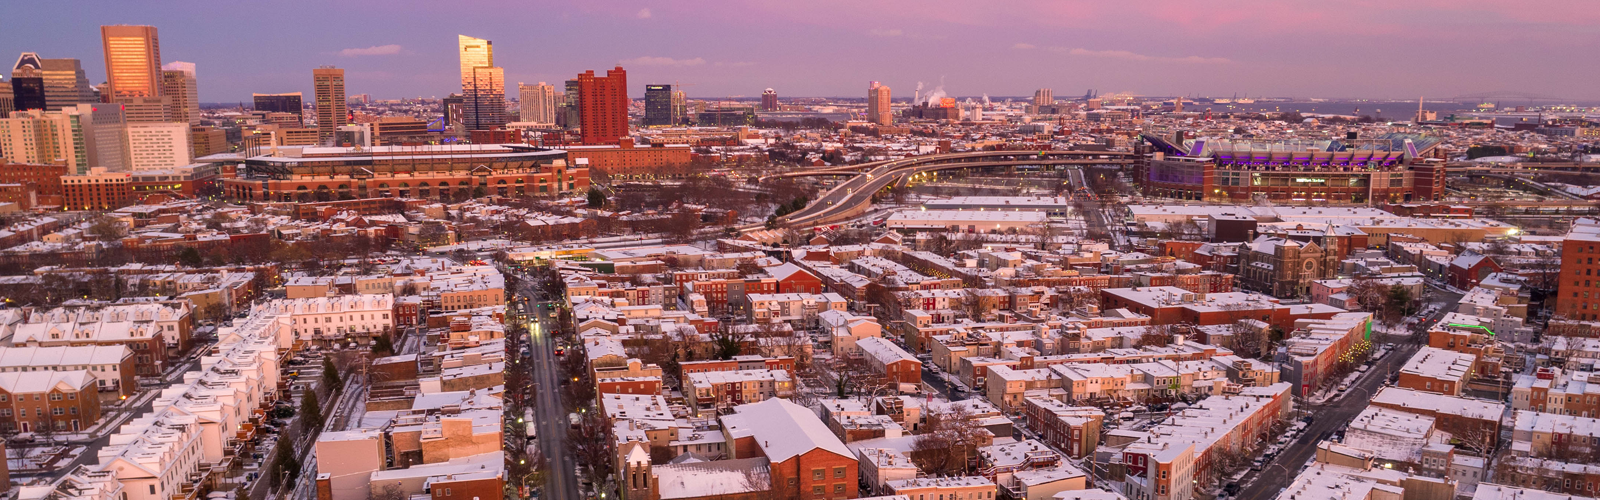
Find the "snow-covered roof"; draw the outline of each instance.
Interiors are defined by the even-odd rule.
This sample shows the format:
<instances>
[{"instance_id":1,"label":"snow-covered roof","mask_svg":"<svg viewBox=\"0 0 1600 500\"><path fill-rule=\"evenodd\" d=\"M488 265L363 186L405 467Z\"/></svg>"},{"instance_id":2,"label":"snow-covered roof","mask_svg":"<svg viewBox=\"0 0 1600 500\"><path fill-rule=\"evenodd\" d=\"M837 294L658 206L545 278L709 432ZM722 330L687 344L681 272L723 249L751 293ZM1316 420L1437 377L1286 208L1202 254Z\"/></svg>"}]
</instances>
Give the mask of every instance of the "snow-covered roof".
<instances>
[{"instance_id":1,"label":"snow-covered roof","mask_svg":"<svg viewBox=\"0 0 1600 500\"><path fill-rule=\"evenodd\" d=\"M735 413L723 416L722 421L727 433L734 438L751 437L762 450L764 455L773 462L780 462L816 449L821 449L846 457L855 457L849 450L811 410L782 399L771 399L758 403L735 406Z\"/></svg>"}]
</instances>

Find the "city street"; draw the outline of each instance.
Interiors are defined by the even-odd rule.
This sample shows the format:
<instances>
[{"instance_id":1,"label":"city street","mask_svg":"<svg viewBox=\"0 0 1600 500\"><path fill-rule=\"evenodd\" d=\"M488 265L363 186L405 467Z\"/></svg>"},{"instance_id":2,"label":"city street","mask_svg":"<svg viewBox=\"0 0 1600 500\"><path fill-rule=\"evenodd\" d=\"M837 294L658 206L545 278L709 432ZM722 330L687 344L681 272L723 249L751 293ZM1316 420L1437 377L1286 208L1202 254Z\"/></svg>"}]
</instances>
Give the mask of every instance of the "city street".
<instances>
[{"instance_id":1,"label":"city street","mask_svg":"<svg viewBox=\"0 0 1600 500\"><path fill-rule=\"evenodd\" d=\"M1312 405L1306 409L1314 419L1301 434L1272 461L1264 465L1261 471L1248 475L1239 482L1243 487L1238 498L1270 498L1289 485L1301 467L1314 457L1317 443L1336 430L1344 426L1366 408L1373 395L1384 386L1390 373L1397 372L1424 343L1419 339L1410 339L1395 344L1392 350L1358 378L1344 394L1321 405ZM1444 290L1434 289L1436 301L1446 304L1421 323L1424 327L1432 325L1454 310L1462 295Z\"/></svg>"},{"instance_id":2,"label":"city street","mask_svg":"<svg viewBox=\"0 0 1600 500\"><path fill-rule=\"evenodd\" d=\"M553 354L554 345L552 337L557 331L557 321L552 316L553 307L537 307L542 303L530 284L524 282L518 291L519 296L528 298L527 302L517 301L513 304L531 321L528 329L531 360L529 364L535 391L533 402L535 413L534 431L528 434L536 435L540 451L547 460L546 486L543 497L559 500L576 500L580 498L575 474L576 462L565 445L569 421L561 400L560 361ZM507 478L518 482L522 478Z\"/></svg>"}]
</instances>

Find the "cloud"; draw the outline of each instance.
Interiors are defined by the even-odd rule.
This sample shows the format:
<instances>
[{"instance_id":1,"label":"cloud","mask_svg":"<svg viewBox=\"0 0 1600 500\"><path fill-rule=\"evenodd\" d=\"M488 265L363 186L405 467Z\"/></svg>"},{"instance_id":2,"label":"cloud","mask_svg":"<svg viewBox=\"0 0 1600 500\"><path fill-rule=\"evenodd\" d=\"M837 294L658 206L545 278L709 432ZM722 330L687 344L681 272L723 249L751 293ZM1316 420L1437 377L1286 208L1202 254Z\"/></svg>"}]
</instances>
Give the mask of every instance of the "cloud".
<instances>
[{"instance_id":1,"label":"cloud","mask_svg":"<svg viewBox=\"0 0 1600 500\"><path fill-rule=\"evenodd\" d=\"M1022 50L1029 50L1037 48L1035 45L1026 43L1018 43L1012 46L1013 49Z\"/></svg>"},{"instance_id":2,"label":"cloud","mask_svg":"<svg viewBox=\"0 0 1600 500\"><path fill-rule=\"evenodd\" d=\"M713 66L724 67L746 67L755 65L755 62L716 62Z\"/></svg>"},{"instance_id":3,"label":"cloud","mask_svg":"<svg viewBox=\"0 0 1600 500\"><path fill-rule=\"evenodd\" d=\"M676 59L668 57L659 57L645 56L619 61L619 64L626 66L698 66L705 65L706 61L702 58L697 57L692 59Z\"/></svg>"},{"instance_id":4,"label":"cloud","mask_svg":"<svg viewBox=\"0 0 1600 500\"><path fill-rule=\"evenodd\" d=\"M900 29L888 29L876 28L868 31L868 35L876 37L898 37L904 35L904 32Z\"/></svg>"},{"instance_id":5,"label":"cloud","mask_svg":"<svg viewBox=\"0 0 1600 500\"><path fill-rule=\"evenodd\" d=\"M647 19L652 17L652 13L649 8L643 8L636 13L636 18L641 19Z\"/></svg>"},{"instance_id":6,"label":"cloud","mask_svg":"<svg viewBox=\"0 0 1600 500\"><path fill-rule=\"evenodd\" d=\"M1122 50L1093 50L1080 48L1053 47L1049 50L1075 56L1079 56L1118 59L1142 62L1162 62L1208 64L1229 64L1234 62L1226 58L1192 56L1180 57L1173 57L1153 56Z\"/></svg>"},{"instance_id":7,"label":"cloud","mask_svg":"<svg viewBox=\"0 0 1600 500\"><path fill-rule=\"evenodd\" d=\"M391 44L387 45L375 46L364 48L349 48L341 50L339 54L346 57L352 57L382 55L392 55L397 54L402 50L402 46L397 44Z\"/></svg>"}]
</instances>

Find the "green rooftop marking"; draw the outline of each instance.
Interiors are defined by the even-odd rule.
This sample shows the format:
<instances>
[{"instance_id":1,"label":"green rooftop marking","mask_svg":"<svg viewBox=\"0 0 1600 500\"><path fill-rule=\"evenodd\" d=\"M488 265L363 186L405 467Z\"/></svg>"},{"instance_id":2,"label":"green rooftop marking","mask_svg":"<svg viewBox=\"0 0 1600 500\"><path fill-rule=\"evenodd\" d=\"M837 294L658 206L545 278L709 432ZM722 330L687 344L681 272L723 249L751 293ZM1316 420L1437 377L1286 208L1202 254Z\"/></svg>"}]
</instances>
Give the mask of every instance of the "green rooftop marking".
<instances>
[{"instance_id":1,"label":"green rooftop marking","mask_svg":"<svg viewBox=\"0 0 1600 500\"><path fill-rule=\"evenodd\" d=\"M1487 328L1480 325L1473 325L1454 323L1450 323L1445 326L1453 327L1474 329L1478 329L1482 330L1492 336L1496 336L1496 334L1491 330Z\"/></svg>"}]
</instances>

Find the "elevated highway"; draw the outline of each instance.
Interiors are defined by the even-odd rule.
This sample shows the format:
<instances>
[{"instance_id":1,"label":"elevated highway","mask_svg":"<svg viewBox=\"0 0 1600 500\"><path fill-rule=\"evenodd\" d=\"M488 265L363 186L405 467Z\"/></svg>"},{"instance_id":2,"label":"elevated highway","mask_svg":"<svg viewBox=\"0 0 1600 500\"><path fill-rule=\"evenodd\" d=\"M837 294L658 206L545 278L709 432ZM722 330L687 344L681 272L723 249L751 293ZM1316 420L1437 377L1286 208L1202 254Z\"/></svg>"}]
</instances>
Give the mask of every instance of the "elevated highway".
<instances>
[{"instance_id":1,"label":"elevated highway","mask_svg":"<svg viewBox=\"0 0 1600 500\"><path fill-rule=\"evenodd\" d=\"M931 155L857 165L852 170L841 167L773 175L772 178L829 175L854 175L854 177L836 186L820 196L807 207L779 219L780 226L803 228L831 224L855 217L871 209L871 195L892 184L903 185L918 174L941 170L983 167L996 167L1038 165L1124 165L1133 163L1137 157L1134 153L1089 151L993 151Z\"/></svg>"},{"instance_id":2,"label":"elevated highway","mask_svg":"<svg viewBox=\"0 0 1600 500\"><path fill-rule=\"evenodd\" d=\"M1468 162L1453 162L1446 165L1447 173L1452 174L1535 174L1543 172L1577 172L1600 173L1600 163L1592 162L1524 162L1507 164Z\"/></svg>"}]
</instances>

